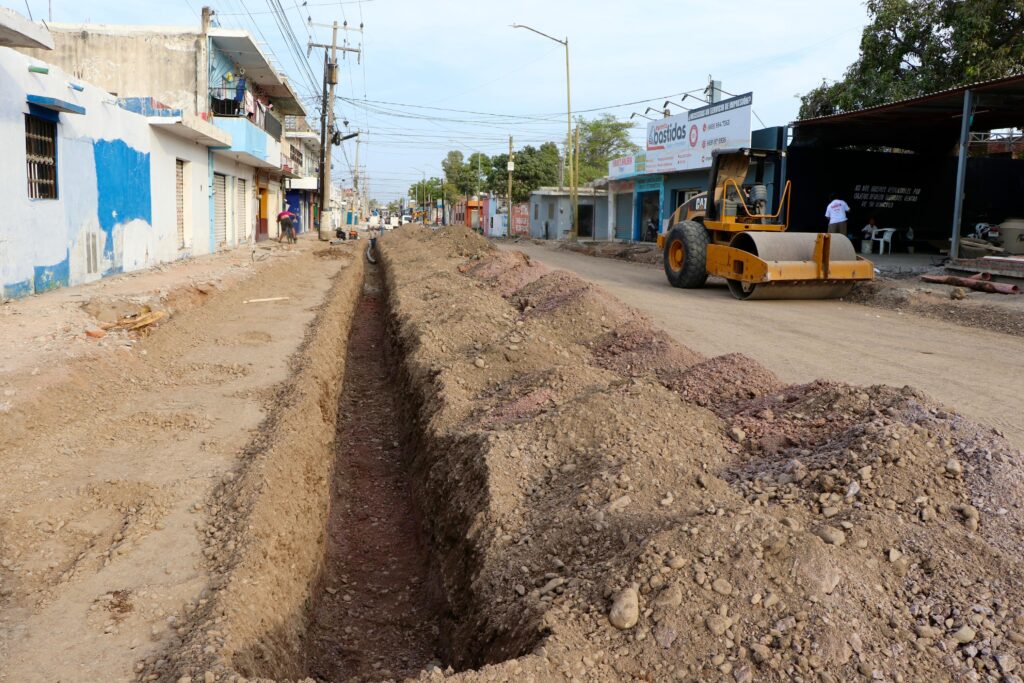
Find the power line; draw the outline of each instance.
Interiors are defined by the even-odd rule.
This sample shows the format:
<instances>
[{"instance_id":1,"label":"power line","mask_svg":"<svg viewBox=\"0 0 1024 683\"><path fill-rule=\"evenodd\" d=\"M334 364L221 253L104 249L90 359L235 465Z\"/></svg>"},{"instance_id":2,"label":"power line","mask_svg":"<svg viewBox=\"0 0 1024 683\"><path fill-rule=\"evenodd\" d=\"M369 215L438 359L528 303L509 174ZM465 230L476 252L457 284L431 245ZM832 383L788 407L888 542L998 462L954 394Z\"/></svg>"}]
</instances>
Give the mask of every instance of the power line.
<instances>
[{"instance_id":1,"label":"power line","mask_svg":"<svg viewBox=\"0 0 1024 683\"><path fill-rule=\"evenodd\" d=\"M347 1L340 1L320 3L307 3L304 7L336 6L356 4L361 4L365 2L372 2L375 0L349 0ZM258 15L271 14L271 11L257 11L251 13ZM228 13L226 14L221 14L221 16L236 16L243 13Z\"/></svg>"}]
</instances>

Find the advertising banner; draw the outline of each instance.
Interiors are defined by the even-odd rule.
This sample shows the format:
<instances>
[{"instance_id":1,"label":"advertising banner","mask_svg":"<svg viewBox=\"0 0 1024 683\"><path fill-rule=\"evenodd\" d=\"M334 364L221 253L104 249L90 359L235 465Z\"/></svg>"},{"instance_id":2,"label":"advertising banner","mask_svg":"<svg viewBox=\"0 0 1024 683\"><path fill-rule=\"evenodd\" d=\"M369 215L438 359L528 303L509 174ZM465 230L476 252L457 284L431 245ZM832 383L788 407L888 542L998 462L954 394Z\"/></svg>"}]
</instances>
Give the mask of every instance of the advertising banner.
<instances>
[{"instance_id":1,"label":"advertising banner","mask_svg":"<svg viewBox=\"0 0 1024 683\"><path fill-rule=\"evenodd\" d=\"M752 93L748 93L678 115L649 122L647 130L647 152L612 160L609 164L609 177L619 178L648 173L667 173L708 168L711 164L712 152L717 149L750 147Z\"/></svg>"},{"instance_id":2,"label":"advertising banner","mask_svg":"<svg viewBox=\"0 0 1024 683\"><path fill-rule=\"evenodd\" d=\"M511 234L516 235L528 235L530 226L529 213L529 203L514 204L512 208L511 225Z\"/></svg>"}]
</instances>

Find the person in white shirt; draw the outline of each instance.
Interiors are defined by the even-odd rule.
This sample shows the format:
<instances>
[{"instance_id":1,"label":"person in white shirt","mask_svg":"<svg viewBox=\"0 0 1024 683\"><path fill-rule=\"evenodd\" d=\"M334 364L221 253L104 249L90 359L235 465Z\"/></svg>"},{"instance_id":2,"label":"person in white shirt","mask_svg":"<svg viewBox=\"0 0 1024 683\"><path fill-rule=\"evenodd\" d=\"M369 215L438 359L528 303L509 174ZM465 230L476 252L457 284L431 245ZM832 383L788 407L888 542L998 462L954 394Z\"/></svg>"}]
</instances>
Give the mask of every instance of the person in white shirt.
<instances>
[{"instance_id":1,"label":"person in white shirt","mask_svg":"<svg viewBox=\"0 0 1024 683\"><path fill-rule=\"evenodd\" d=\"M841 234L847 236L847 226L848 214L851 210L848 204L843 200L839 198L837 194L832 194L828 205L826 209L825 215L829 220L828 232Z\"/></svg>"}]
</instances>

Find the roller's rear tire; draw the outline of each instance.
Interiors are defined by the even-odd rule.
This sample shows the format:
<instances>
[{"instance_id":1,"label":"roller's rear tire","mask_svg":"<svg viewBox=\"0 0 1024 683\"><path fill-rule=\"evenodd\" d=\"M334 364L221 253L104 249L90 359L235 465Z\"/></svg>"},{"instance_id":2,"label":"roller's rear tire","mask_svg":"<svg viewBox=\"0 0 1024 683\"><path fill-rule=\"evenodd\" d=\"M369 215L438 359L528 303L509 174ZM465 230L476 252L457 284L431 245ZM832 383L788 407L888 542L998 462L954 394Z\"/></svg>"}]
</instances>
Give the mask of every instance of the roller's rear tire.
<instances>
[{"instance_id":1,"label":"roller's rear tire","mask_svg":"<svg viewBox=\"0 0 1024 683\"><path fill-rule=\"evenodd\" d=\"M685 288L698 288L704 285L708 276L706 262L709 237L707 230L699 223L691 221L684 221L672 227L666 239L663 261L667 278L674 287Z\"/></svg>"}]
</instances>

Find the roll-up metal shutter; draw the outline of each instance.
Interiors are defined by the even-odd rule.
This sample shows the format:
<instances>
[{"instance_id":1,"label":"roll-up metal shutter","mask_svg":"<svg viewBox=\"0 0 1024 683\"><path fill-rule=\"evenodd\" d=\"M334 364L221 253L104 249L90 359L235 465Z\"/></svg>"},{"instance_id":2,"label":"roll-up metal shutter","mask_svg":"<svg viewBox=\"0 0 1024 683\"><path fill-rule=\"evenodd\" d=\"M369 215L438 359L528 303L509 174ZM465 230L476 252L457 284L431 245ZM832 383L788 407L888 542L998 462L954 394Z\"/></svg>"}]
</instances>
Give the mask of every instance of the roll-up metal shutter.
<instances>
[{"instance_id":1,"label":"roll-up metal shutter","mask_svg":"<svg viewBox=\"0 0 1024 683\"><path fill-rule=\"evenodd\" d=\"M219 174L214 174L214 243L219 246L226 243L227 219L227 203L226 176Z\"/></svg>"},{"instance_id":2,"label":"roll-up metal shutter","mask_svg":"<svg viewBox=\"0 0 1024 683\"><path fill-rule=\"evenodd\" d=\"M175 183L176 195L177 227L177 241L179 250L185 248L185 232L184 228L185 224L184 215L184 162L180 159L176 161L176 179Z\"/></svg>"},{"instance_id":3,"label":"roll-up metal shutter","mask_svg":"<svg viewBox=\"0 0 1024 683\"><path fill-rule=\"evenodd\" d=\"M618 193L615 197L615 228L614 235L616 239L628 240L632 238L633 231L632 226L633 204L633 197L632 193Z\"/></svg>"},{"instance_id":4,"label":"roll-up metal shutter","mask_svg":"<svg viewBox=\"0 0 1024 683\"><path fill-rule=\"evenodd\" d=\"M247 184L245 179L238 178L236 181L236 202L235 206L236 228L235 232L237 241L239 243L247 242L248 234L247 209Z\"/></svg>"}]
</instances>

